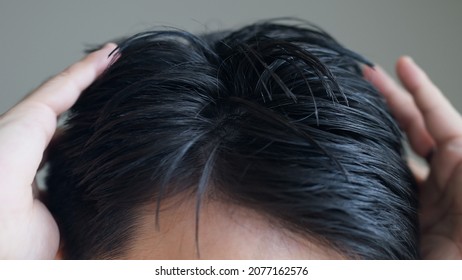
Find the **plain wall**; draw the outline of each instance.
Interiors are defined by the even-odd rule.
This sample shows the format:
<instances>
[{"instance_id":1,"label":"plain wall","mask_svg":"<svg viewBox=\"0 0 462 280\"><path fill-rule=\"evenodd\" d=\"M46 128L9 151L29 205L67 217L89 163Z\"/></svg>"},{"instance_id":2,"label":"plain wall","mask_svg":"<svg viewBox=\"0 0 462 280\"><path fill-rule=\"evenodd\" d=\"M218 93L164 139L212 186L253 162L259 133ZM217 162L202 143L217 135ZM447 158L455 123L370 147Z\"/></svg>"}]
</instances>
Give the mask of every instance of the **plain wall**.
<instances>
[{"instance_id":1,"label":"plain wall","mask_svg":"<svg viewBox=\"0 0 462 280\"><path fill-rule=\"evenodd\" d=\"M72 1L0 0L0 113L4 112L31 90L46 79L81 57L83 49L89 45L101 43L108 40L161 25L173 26L196 32L241 26L259 19L287 16L296 16L310 21L319 25L348 47L364 55L392 72L395 60L402 54L410 55L425 68L434 81L443 90L458 109L462 110L461 77L459 70L462 63L462 48L462 1L456 0L361 0L345 1L271 0L263 1L239 0L217 1L208 0L194 1L147 1L115 1L94 1L86 0Z\"/></svg>"}]
</instances>

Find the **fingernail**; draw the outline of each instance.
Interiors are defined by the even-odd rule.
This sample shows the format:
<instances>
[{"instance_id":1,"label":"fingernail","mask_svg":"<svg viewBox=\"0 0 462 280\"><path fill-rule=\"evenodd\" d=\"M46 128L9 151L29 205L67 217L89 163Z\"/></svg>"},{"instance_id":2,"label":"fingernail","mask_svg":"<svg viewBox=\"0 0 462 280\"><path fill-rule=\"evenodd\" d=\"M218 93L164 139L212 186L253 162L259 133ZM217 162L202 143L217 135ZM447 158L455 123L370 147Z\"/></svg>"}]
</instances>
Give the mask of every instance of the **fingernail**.
<instances>
[{"instance_id":1,"label":"fingernail","mask_svg":"<svg viewBox=\"0 0 462 280\"><path fill-rule=\"evenodd\" d=\"M102 49L111 48L116 48L117 46L116 44L112 42L109 42L105 44L102 48Z\"/></svg>"},{"instance_id":2,"label":"fingernail","mask_svg":"<svg viewBox=\"0 0 462 280\"><path fill-rule=\"evenodd\" d=\"M119 50L118 45L112 42L109 42L107 43L100 49L111 50L108 56L108 58L112 56L114 60L115 59L116 59L118 54L120 55L118 51Z\"/></svg>"}]
</instances>

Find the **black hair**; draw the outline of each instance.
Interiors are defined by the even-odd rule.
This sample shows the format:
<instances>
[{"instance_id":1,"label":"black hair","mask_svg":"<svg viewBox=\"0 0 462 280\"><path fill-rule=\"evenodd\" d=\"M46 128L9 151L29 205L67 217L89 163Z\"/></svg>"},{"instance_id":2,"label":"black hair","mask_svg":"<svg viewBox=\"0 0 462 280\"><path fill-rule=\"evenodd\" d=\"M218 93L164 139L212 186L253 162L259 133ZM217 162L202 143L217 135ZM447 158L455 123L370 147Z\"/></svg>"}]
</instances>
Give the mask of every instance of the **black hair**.
<instances>
[{"instance_id":1,"label":"black hair","mask_svg":"<svg viewBox=\"0 0 462 280\"><path fill-rule=\"evenodd\" d=\"M244 27L233 32L220 32L197 36L181 30L162 30L145 32L120 41L118 45L119 58L86 90L70 111L60 141L51 151L48 184L49 206L58 223L63 240L65 257L75 259L118 258L126 251L137 227L140 206L157 203L157 212L163 199L191 191L196 195L198 212L203 198L223 199L252 209L269 217L282 227L302 236L316 238L349 258L380 259L418 259L418 237L416 189L414 180L406 164L402 143L402 134L380 95L362 76L360 64L370 64L364 58L342 46L325 32L311 25L265 21Z\"/></svg>"}]
</instances>

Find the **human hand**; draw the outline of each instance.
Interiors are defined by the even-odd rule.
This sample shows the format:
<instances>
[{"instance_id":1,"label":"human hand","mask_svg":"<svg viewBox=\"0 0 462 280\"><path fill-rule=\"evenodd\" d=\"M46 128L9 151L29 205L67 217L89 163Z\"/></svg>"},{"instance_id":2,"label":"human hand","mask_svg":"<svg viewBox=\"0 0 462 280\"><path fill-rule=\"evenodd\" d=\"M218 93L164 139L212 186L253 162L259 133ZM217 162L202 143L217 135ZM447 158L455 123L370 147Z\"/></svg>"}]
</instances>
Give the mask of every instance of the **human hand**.
<instances>
[{"instance_id":1,"label":"human hand","mask_svg":"<svg viewBox=\"0 0 462 280\"><path fill-rule=\"evenodd\" d=\"M462 117L421 69L409 57L402 57L397 61L396 69L398 76L407 91L401 87L379 67L375 70L368 68L364 69L364 76L381 91L386 99L391 111L407 135L412 148L419 155L427 159L430 171L411 165L419 185L419 218L421 235L420 246L421 254L424 259L462 259Z\"/></svg>"},{"instance_id":2,"label":"human hand","mask_svg":"<svg viewBox=\"0 0 462 280\"><path fill-rule=\"evenodd\" d=\"M110 62L109 53L116 48L116 44L108 44L101 49L90 54L80 61L68 68L39 87L18 104L0 117L0 259L50 259L55 257L59 244L59 233L58 228L51 214L33 193L33 184L45 151L56 129L57 117L72 106L78 98L81 92L101 74Z\"/></svg>"}]
</instances>

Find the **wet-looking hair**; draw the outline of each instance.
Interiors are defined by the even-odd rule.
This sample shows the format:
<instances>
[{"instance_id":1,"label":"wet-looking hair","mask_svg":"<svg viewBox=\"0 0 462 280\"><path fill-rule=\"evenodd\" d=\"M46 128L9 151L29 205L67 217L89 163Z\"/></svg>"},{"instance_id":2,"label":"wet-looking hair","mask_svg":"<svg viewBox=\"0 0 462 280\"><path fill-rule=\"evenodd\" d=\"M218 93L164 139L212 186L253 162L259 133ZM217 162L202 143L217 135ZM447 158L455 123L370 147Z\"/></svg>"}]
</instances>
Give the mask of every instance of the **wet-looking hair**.
<instances>
[{"instance_id":1,"label":"wet-looking hair","mask_svg":"<svg viewBox=\"0 0 462 280\"><path fill-rule=\"evenodd\" d=\"M198 36L180 30L165 30L144 32L118 42L120 57L84 93L69 113L61 140L51 151L48 184L49 207L57 220L64 243L64 257L73 259L114 258L121 257L134 239L141 207L157 203L157 215L164 199L189 192L195 197L198 215L202 203L208 199L222 200L249 208L270 218L274 224L299 235L317 239L349 258L382 259L418 259L417 207L415 182L406 164L402 143L402 134L381 96L362 76L360 64L370 64L365 59L342 46L326 33L313 26L270 21L257 23L231 32L212 33Z\"/></svg>"}]
</instances>

